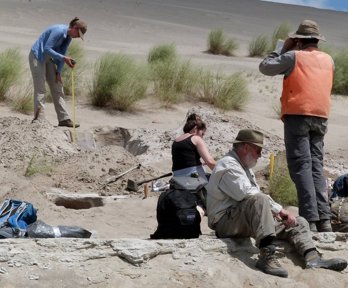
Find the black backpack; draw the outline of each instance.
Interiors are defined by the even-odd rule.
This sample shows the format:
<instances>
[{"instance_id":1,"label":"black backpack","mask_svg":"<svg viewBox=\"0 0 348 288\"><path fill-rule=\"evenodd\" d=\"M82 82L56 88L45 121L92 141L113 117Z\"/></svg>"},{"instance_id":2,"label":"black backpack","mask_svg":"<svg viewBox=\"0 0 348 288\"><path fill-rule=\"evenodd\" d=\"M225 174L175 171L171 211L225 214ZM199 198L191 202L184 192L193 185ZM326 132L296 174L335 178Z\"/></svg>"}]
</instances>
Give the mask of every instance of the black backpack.
<instances>
[{"instance_id":1,"label":"black backpack","mask_svg":"<svg viewBox=\"0 0 348 288\"><path fill-rule=\"evenodd\" d=\"M170 181L170 188L161 194L158 200L157 207L157 218L158 226L154 234L150 235L150 239L183 239L198 238L201 233L200 225L201 217L196 207L198 205L204 206L199 192L200 192L207 183L204 179L200 178L184 177L173 177Z\"/></svg>"}]
</instances>

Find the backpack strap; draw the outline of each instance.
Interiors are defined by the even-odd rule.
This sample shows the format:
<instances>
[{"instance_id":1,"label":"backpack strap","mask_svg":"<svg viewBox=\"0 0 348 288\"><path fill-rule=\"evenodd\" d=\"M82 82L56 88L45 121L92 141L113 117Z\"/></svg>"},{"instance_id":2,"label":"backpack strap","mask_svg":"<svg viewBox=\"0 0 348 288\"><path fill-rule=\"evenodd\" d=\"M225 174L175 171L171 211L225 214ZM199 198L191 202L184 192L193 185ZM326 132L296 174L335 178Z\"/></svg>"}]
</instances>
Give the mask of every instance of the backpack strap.
<instances>
[{"instance_id":1,"label":"backpack strap","mask_svg":"<svg viewBox=\"0 0 348 288\"><path fill-rule=\"evenodd\" d=\"M18 200L11 199L7 199L0 205L0 228L6 227L10 227L19 230L24 231L27 225L35 221L36 221L36 209L33 208L32 204L27 202Z\"/></svg>"},{"instance_id":2,"label":"backpack strap","mask_svg":"<svg viewBox=\"0 0 348 288\"><path fill-rule=\"evenodd\" d=\"M7 224L10 213L15 209L16 209L15 204L17 204L12 201L13 200L7 199L6 200L5 199L1 205L0 212L0 228L6 226Z\"/></svg>"},{"instance_id":3,"label":"backpack strap","mask_svg":"<svg viewBox=\"0 0 348 288\"><path fill-rule=\"evenodd\" d=\"M6 213L5 210L6 212L6 207L7 209L10 203L10 201L11 200L7 199L6 200L5 199L1 205L0 212L0 217L4 216L2 215Z\"/></svg>"},{"instance_id":4,"label":"backpack strap","mask_svg":"<svg viewBox=\"0 0 348 288\"><path fill-rule=\"evenodd\" d=\"M17 229L21 229L21 228L18 223L18 220L22 215L26 209L26 208L28 204L29 203L23 202L22 203L10 212L7 223L13 228Z\"/></svg>"}]
</instances>

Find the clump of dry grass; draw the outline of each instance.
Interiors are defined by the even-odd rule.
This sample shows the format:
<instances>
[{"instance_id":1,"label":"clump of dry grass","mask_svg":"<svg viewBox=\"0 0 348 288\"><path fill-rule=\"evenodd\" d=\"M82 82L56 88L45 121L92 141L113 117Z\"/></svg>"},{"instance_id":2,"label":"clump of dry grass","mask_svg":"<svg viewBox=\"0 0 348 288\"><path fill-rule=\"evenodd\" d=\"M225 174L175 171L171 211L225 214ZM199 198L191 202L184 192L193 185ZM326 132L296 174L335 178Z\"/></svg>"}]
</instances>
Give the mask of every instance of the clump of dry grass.
<instances>
[{"instance_id":1,"label":"clump of dry grass","mask_svg":"<svg viewBox=\"0 0 348 288\"><path fill-rule=\"evenodd\" d=\"M83 84L83 75L87 69L87 65L85 59L85 52L82 46L77 41L72 41L72 42L68 49L67 54L75 60L76 64L74 68L74 85L75 93L80 93L83 87L82 82ZM63 84L64 94L67 95L72 95L72 79L71 75L72 71L71 68L66 65L65 64L62 73Z\"/></svg>"},{"instance_id":2,"label":"clump of dry grass","mask_svg":"<svg viewBox=\"0 0 348 288\"><path fill-rule=\"evenodd\" d=\"M228 39L224 33L223 29L219 28L220 29L212 30L209 34L208 39L207 44L208 42L208 49L207 51L212 54L219 54L227 56L231 56L234 55L239 46L236 40L231 38L232 39Z\"/></svg>"},{"instance_id":3,"label":"clump of dry grass","mask_svg":"<svg viewBox=\"0 0 348 288\"><path fill-rule=\"evenodd\" d=\"M272 198L277 202L285 206L298 206L297 191L295 185L291 179L289 173L287 166L287 163L285 151L279 153L275 156L273 176L269 180L269 193Z\"/></svg>"},{"instance_id":4,"label":"clump of dry grass","mask_svg":"<svg viewBox=\"0 0 348 288\"><path fill-rule=\"evenodd\" d=\"M253 39L252 41L249 45L249 56L252 57L261 57L265 55L269 50L270 45L269 42L268 37L264 35L260 35Z\"/></svg>"},{"instance_id":5,"label":"clump of dry grass","mask_svg":"<svg viewBox=\"0 0 348 288\"><path fill-rule=\"evenodd\" d=\"M154 87L153 91L155 96L166 106L169 106L178 102L185 98L186 95L191 93L194 87L197 80L197 70L192 66L190 61L182 61L176 58L174 59L170 59L166 61L158 61L151 66L152 74L152 78L154 83Z\"/></svg>"},{"instance_id":6,"label":"clump of dry grass","mask_svg":"<svg viewBox=\"0 0 348 288\"><path fill-rule=\"evenodd\" d=\"M279 39L284 40L288 38L288 35L291 31L291 27L287 22L283 22L285 23L282 23L278 26L275 29L272 36L271 50L274 50L276 47L277 42Z\"/></svg>"},{"instance_id":7,"label":"clump of dry grass","mask_svg":"<svg viewBox=\"0 0 348 288\"><path fill-rule=\"evenodd\" d=\"M10 102L10 104L15 111L28 115L32 113L33 109L33 89L32 85L30 81L24 81L23 83L16 86L13 86L8 93L8 97L7 97Z\"/></svg>"},{"instance_id":8,"label":"clump of dry grass","mask_svg":"<svg viewBox=\"0 0 348 288\"><path fill-rule=\"evenodd\" d=\"M344 49L340 51L334 56L335 70L333 86L333 92L338 94L347 95L348 95L348 77L347 79L348 71L348 49Z\"/></svg>"},{"instance_id":9,"label":"clump of dry grass","mask_svg":"<svg viewBox=\"0 0 348 288\"><path fill-rule=\"evenodd\" d=\"M175 45L173 44L160 44L162 45L155 46L151 49L148 55L147 59L148 63L152 64L159 61L161 62L166 61L172 60L176 58L177 58L176 49Z\"/></svg>"},{"instance_id":10,"label":"clump of dry grass","mask_svg":"<svg viewBox=\"0 0 348 288\"><path fill-rule=\"evenodd\" d=\"M223 110L238 110L243 109L249 98L249 94L248 85L246 79L242 73L235 73L229 76L227 76L219 72L213 72L205 70L200 70L199 77L197 83L194 90L194 95L198 100L206 102L215 106Z\"/></svg>"},{"instance_id":11,"label":"clump of dry grass","mask_svg":"<svg viewBox=\"0 0 348 288\"><path fill-rule=\"evenodd\" d=\"M33 155L30 160L26 168L24 175L25 177L29 177L34 175L37 174L49 174L53 172L54 170L54 166L51 162L51 161L45 158L40 158L36 156L38 155Z\"/></svg>"},{"instance_id":12,"label":"clump of dry grass","mask_svg":"<svg viewBox=\"0 0 348 288\"><path fill-rule=\"evenodd\" d=\"M4 101L6 97L6 93L9 91L10 87L14 85L20 78L23 71L23 67L22 58L20 54L19 49L15 48L10 48L1 53L0 54L0 101Z\"/></svg>"},{"instance_id":13,"label":"clump of dry grass","mask_svg":"<svg viewBox=\"0 0 348 288\"><path fill-rule=\"evenodd\" d=\"M135 102L145 97L148 84L148 77L144 67L135 63L131 57L122 54L106 53L96 62L90 94L92 105L100 107L110 106L114 109L125 111L132 109Z\"/></svg>"}]
</instances>

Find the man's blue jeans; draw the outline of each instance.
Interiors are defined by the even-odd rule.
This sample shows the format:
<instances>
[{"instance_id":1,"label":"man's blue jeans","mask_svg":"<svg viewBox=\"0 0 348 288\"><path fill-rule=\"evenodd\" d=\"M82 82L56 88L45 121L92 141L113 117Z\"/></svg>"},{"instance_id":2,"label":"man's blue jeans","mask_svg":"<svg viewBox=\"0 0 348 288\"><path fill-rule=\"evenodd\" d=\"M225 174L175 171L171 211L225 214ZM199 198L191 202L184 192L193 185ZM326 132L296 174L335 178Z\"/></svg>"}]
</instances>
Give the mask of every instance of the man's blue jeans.
<instances>
[{"instance_id":1,"label":"man's blue jeans","mask_svg":"<svg viewBox=\"0 0 348 288\"><path fill-rule=\"evenodd\" d=\"M284 119L284 137L288 166L291 177L296 186L299 204L299 215L303 217L308 221L313 221L326 220L331 218L331 216L326 186L326 182L323 171L324 136L327 131L328 120L324 118L311 116L293 115L286 115Z\"/></svg>"}]
</instances>

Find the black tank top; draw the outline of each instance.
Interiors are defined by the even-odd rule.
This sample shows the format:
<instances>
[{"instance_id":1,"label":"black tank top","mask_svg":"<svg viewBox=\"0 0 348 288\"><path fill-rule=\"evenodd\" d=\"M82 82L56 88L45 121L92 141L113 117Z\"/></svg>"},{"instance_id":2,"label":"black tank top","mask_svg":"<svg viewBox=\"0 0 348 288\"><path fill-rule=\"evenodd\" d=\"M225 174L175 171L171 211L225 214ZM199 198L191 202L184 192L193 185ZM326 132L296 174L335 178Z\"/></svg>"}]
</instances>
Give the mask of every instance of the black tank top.
<instances>
[{"instance_id":1,"label":"black tank top","mask_svg":"<svg viewBox=\"0 0 348 288\"><path fill-rule=\"evenodd\" d=\"M200 156L195 145L192 143L191 139L193 135L190 136L185 139L178 142L174 141L172 145L172 161L173 165L172 167L172 171L174 171L194 166L197 166L202 165L200 160Z\"/></svg>"}]
</instances>

